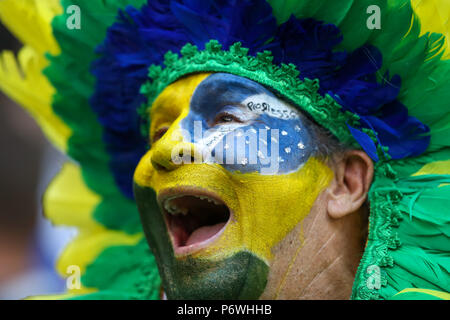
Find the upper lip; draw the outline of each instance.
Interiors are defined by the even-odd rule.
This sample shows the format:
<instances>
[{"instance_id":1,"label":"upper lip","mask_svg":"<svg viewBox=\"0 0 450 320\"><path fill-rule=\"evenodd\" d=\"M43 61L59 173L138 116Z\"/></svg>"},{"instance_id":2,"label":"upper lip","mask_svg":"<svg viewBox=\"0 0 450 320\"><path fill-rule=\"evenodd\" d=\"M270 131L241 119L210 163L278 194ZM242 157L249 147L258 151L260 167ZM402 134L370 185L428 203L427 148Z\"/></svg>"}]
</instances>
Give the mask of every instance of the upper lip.
<instances>
[{"instance_id":1,"label":"upper lip","mask_svg":"<svg viewBox=\"0 0 450 320\"><path fill-rule=\"evenodd\" d=\"M212 191L194 187L180 187L161 190L158 194L157 200L173 245L174 252L176 256L183 256L195 253L208 246L218 238L226 228L232 218L232 210L218 194ZM204 239L200 236L199 240L194 243L187 245L188 241L196 230L198 234L203 235ZM198 205L202 206L206 206L205 211L209 209L217 212L200 212ZM196 206L194 212L189 212L189 206L193 201ZM182 204L178 206L176 203L177 199ZM225 208L228 212L228 217L225 216ZM194 220L200 220L204 222L203 224ZM211 224L206 223L209 218ZM196 223L199 224L195 230Z\"/></svg>"}]
</instances>

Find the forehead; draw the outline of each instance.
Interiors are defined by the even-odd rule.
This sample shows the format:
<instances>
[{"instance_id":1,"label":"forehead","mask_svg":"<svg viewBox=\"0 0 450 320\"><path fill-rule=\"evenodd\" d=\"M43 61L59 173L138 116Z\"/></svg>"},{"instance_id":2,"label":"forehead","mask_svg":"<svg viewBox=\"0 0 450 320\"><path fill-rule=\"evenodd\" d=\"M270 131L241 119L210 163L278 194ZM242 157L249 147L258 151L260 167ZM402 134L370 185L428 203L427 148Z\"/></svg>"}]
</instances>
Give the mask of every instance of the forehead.
<instances>
[{"instance_id":1,"label":"forehead","mask_svg":"<svg viewBox=\"0 0 450 320\"><path fill-rule=\"evenodd\" d=\"M236 75L224 73L216 73L212 74L202 73L200 74L194 74L181 79L167 87L158 97L152 106L151 110L152 120L154 116L160 116L168 113L171 114L181 113L183 109L187 108L192 112L200 112L206 116L215 113L216 109L228 104L241 105L245 103L250 105L250 109L257 113L266 113L270 116L282 119L288 119L301 116L299 110L276 96L270 90L256 82ZM271 110L265 104L272 101ZM252 96L251 100L247 99Z\"/></svg>"},{"instance_id":2,"label":"forehead","mask_svg":"<svg viewBox=\"0 0 450 320\"><path fill-rule=\"evenodd\" d=\"M248 96L264 95L273 99L277 99L274 94L263 86L251 80L230 74L218 73L209 76L199 84L195 91L190 104L191 110L196 111L207 111L211 108L203 108L205 104L212 105L219 105L229 103L238 103L244 101Z\"/></svg>"},{"instance_id":3,"label":"forehead","mask_svg":"<svg viewBox=\"0 0 450 320\"><path fill-rule=\"evenodd\" d=\"M191 112L199 112L206 116L210 115L214 113L223 106L232 105L238 105L258 114L265 114L272 117L287 120L300 117L300 113L296 108L277 97L269 90L263 86L251 80L230 74L220 73L211 75L199 84L194 93L190 105Z\"/></svg>"}]
</instances>

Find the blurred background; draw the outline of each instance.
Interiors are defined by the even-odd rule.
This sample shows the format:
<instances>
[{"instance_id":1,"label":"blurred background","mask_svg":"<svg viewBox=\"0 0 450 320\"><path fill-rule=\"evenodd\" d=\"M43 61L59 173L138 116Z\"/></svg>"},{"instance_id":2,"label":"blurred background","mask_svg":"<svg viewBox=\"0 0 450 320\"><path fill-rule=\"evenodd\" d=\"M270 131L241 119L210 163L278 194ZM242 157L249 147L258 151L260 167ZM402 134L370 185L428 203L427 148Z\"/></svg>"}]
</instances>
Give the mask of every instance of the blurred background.
<instances>
[{"instance_id":1,"label":"blurred background","mask_svg":"<svg viewBox=\"0 0 450 320\"><path fill-rule=\"evenodd\" d=\"M41 198L46 187L52 179L59 171L66 158L48 143L39 128L27 112L13 102L0 91L0 159L0 300L11 299L21 299L28 296L58 293L65 291L65 281L53 270L57 258L66 244L76 235L76 230L69 228L52 226L50 222L44 219L41 207ZM4 50L11 50L17 53L21 45L0 22L0 52Z\"/></svg>"}]
</instances>

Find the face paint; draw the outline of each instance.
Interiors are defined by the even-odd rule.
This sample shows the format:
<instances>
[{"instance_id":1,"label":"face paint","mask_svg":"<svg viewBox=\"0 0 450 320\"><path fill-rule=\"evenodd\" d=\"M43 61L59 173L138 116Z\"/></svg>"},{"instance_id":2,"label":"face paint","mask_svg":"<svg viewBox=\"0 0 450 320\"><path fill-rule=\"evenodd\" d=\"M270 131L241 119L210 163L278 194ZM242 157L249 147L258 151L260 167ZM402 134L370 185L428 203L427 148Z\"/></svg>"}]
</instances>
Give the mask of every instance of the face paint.
<instances>
[{"instance_id":1,"label":"face paint","mask_svg":"<svg viewBox=\"0 0 450 320\"><path fill-rule=\"evenodd\" d=\"M165 89L152 106L151 137L155 140L149 152L141 159L134 176L136 202L140 211L146 236L157 260L166 293L169 298L200 298L254 299L259 297L266 284L273 247L283 239L310 211L317 196L329 184L333 173L325 164L314 157L313 137L305 125L301 114L255 82L228 74L197 74L180 80ZM278 144L283 159L276 174L264 174L262 160L253 164L236 162L220 164L218 153L232 148L236 151L232 161L238 159L236 153L243 152L238 145L225 147L227 139L231 134L235 140L238 130L258 132L253 138L262 139L261 130L268 131L266 127L279 131ZM212 156L201 163L173 164L173 157L180 150L189 158L208 146L214 146ZM194 141L187 138L194 136L196 122L201 123L206 132ZM250 157L251 148L246 148L244 155ZM274 145L274 141L266 141L267 145Z\"/></svg>"},{"instance_id":2,"label":"face paint","mask_svg":"<svg viewBox=\"0 0 450 320\"><path fill-rule=\"evenodd\" d=\"M188 115L180 123L184 140L194 142L196 148L206 154L203 162L223 164L224 168L232 172L258 172L262 174L280 174L296 171L316 150L311 135L305 125L305 119L294 107L277 98L274 94L261 85L247 79L233 75L220 73L211 75L201 83L196 89L191 101ZM201 132L206 129L206 133Z\"/></svg>"}]
</instances>

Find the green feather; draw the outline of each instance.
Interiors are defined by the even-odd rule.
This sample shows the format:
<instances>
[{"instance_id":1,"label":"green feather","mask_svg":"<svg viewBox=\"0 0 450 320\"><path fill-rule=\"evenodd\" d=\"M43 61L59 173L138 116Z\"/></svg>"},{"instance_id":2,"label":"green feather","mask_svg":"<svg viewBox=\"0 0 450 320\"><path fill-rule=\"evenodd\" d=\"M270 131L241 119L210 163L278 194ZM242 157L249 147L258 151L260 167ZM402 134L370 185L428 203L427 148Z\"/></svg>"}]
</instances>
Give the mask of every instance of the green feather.
<instances>
[{"instance_id":1,"label":"green feather","mask_svg":"<svg viewBox=\"0 0 450 320\"><path fill-rule=\"evenodd\" d=\"M68 141L68 155L81 164L83 177L88 187L100 195L102 199L92 216L101 224L110 229L123 231L133 234L142 230L136 205L133 201L124 197L117 187L109 167L109 156L106 151L102 136L102 128L91 108L88 101L94 90L95 81L89 70L92 61L96 58L95 49L104 39L107 28L113 23L119 10L127 5L141 6L146 0L108 0L102 1L80 0L62 0L64 9L73 4L80 6L82 14L81 30L70 30L66 27L67 13L57 17L52 22L53 33L61 48L61 55L49 57L50 65L44 72L57 91L53 101L53 109L72 130L73 134ZM107 249L88 267L82 279L83 285L104 290L96 294L78 297L76 299L93 299L105 296L110 299L131 298L158 298L159 278L155 262L146 244L140 243L136 246L116 247ZM145 261L146 269L136 267L132 272L121 272L125 266L142 266ZM146 290L135 283L145 283ZM116 263L126 259L122 264Z\"/></svg>"}]
</instances>

